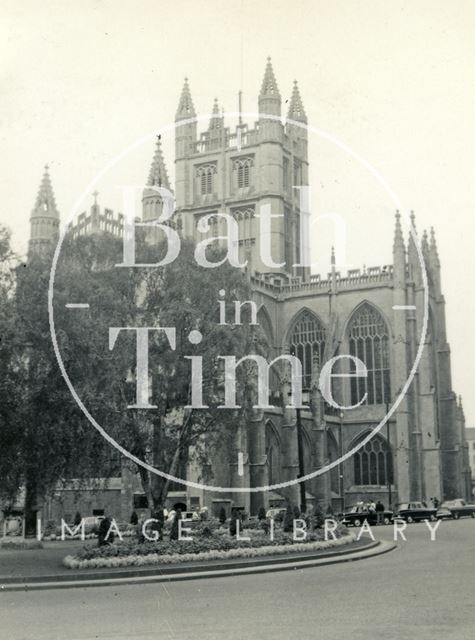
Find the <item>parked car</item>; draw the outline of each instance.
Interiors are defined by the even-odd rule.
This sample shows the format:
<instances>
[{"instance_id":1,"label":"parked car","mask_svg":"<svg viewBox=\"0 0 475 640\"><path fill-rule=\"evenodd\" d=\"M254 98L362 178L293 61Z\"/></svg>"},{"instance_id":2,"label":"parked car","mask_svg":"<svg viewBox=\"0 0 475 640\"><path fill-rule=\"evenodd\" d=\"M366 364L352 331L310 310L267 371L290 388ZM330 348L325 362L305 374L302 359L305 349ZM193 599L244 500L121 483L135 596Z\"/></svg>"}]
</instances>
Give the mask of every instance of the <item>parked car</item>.
<instances>
[{"instance_id":1,"label":"parked car","mask_svg":"<svg viewBox=\"0 0 475 640\"><path fill-rule=\"evenodd\" d=\"M343 524L359 527L367 520L368 524L373 526L377 524L377 512L368 510L368 509L355 506L343 515ZM384 524L391 524L393 517L393 512L385 509L383 519Z\"/></svg>"},{"instance_id":2,"label":"parked car","mask_svg":"<svg viewBox=\"0 0 475 640\"><path fill-rule=\"evenodd\" d=\"M424 502L410 502L408 503L401 503L398 507L395 517L404 520L409 523L425 520L435 521L437 518L437 509L433 507L428 507Z\"/></svg>"},{"instance_id":3,"label":"parked car","mask_svg":"<svg viewBox=\"0 0 475 640\"><path fill-rule=\"evenodd\" d=\"M468 504L462 499L453 499L455 500L446 501L442 503L437 513L437 517L452 517L453 519L457 519L464 516L471 516L473 519L475 516L475 504ZM447 516L446 514L450 514Z\"/></svg>"},{"instance_id":4,"label":"parked car","mask_svg":"<svg viewBox=\"0 0 475 640\"><path fill-rule=\"evenodd\" d=\"M438 507L436 515L437 519L445 519L443 518L451 519L453 518L452 513L448 508L442 505Z\"/></svg>"}]
</instances>

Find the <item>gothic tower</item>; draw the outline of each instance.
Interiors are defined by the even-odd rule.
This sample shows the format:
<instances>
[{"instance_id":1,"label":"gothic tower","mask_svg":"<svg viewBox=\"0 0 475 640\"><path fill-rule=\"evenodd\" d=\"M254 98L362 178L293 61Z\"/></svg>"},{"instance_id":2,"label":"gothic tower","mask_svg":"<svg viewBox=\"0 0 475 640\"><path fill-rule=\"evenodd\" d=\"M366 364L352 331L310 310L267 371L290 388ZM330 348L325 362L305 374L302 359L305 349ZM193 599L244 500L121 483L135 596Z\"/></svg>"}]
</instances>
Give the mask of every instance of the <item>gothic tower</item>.
<instances>
[{"instance_id":1,"label":"gothic tower","mask_svg":"<svg viewBox=\"0 0 475 640\"><path fill-rule=\"evenodd\" d=\"M56 240L59 233L59 226L60 216L57 209L52 186L49 174L49 166L45 165L44 173L33 210L30 217L30 235L28 251L29 255L36 254L43 254Z\"/></svg>"},{"instance_id":2,"label":"gothic tower","mask_svg":"<svg viewBox=\"0 0 475 640\"><path fill-rule=\"evenodd\" d=\"M286 279L290 276L305 276L304 269L292 266L300 262L300 192L294 186L308 185L308 171L306 115L296 82L290 102L288 118L293 121L284 126L281 115L281 97L270 58L268 58L258 100L258 119L252 128L240 121L233 130L225 125L224 118L215 98L208 128L197 137L196 116L188 84L185 80L176 115L176 208L183 222L183 234L198 241L210 236L225 237L229 236L226 220L215 214L224 213L233 216L238 228L239 257L242 264L247 261L248 271L279 274ZM265 240L270 246L270 259L263 259L260 224L262 207L272 214L270 233ZM209 216L207 229L198 228L198 222L205 216Z\"/></svg>"}]
</instances>

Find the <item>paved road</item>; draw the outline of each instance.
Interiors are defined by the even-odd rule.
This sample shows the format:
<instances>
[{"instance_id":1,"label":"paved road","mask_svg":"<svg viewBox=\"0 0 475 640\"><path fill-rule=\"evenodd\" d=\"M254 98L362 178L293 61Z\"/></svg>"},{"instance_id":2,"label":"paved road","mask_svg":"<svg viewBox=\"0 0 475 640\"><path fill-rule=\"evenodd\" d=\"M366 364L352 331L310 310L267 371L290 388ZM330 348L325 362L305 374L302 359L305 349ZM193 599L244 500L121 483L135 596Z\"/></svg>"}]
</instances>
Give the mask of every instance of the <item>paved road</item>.
<instances>
[{"instance_id":1,"label":"paved road","mask_svg":"<svg viewBox=\"0 0 475 640\"><path fill-rule=\"evenodd\" d=\"M374 559L299 571L152 585L143 585L0 594L0 637L10 640L151 640L266 640L315 639L330 640L383 638L387 640L425 639L468 640L475 637L475 519L441 522L435 542L430 542L429 531L423 523L407 526L407 542L401 544L398 550ZM379 527L374 530L381 538L391 539L393 527Z\"/></svg>"}]
</instances>

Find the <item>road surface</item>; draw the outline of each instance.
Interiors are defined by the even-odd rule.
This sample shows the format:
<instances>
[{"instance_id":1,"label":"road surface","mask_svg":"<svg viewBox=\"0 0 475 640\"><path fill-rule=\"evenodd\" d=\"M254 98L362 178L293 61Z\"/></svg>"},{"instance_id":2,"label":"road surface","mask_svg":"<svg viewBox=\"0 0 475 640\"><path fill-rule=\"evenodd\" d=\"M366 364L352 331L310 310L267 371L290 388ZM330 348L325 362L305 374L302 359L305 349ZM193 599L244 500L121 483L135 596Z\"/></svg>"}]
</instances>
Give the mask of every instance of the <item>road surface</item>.
<instances>
[{"instance_id":1,"label":"road surface","mask_svg":"<svg viewBox=\"0 0 475 640\"><path fill-rule=\"evenodd\" d=\"M397 550L372 559L317 568L266 574L159 584L7 593L0 594L0 637L6 640L151 640L271 640L315 639L330 640L383 638L387 640L425 639L466 640L475 638L475 519L465 519L457 521L443 521L438 529L436 541L432 543L425 523L407 526L407 542L402 542ZM383 539L392 539L392 526L376 527L373 532Z\"/></svg>"}]
</instances>

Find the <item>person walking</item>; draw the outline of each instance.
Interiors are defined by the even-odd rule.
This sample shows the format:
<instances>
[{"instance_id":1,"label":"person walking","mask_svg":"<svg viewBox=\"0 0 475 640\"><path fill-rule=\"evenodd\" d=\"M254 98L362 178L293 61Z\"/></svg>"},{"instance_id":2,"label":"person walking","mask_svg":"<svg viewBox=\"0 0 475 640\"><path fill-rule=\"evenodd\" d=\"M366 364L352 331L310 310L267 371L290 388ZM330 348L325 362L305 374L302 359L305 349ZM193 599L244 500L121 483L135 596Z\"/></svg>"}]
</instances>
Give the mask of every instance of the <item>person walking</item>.
<instances>
[{"instance_id":1,"label":"person walking","mask_svg":"<svg viewBox=\"0 0 475 640\"><path fill-rule=\"evenodd\" d=\"M114 536L113 532L109 532L112 523L110 518L107 514L100 522L98 532L98 547L112 544L113 540L114 540Z\"/></svg>"},{"instance_id":2,"label":"person walking","mask_svg":"<svg viewBox=\"0 0 475 640\"><path fill-rule=\"evenodd\" d=\"M385 508L383 503L379 500L378 500L375 506L376 513L377 519L377 524L383 524L384 522L384 514Z\"/></svg>"}]
</instances>

